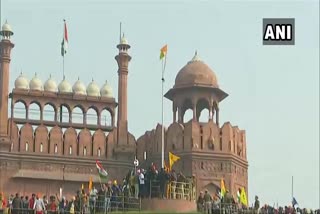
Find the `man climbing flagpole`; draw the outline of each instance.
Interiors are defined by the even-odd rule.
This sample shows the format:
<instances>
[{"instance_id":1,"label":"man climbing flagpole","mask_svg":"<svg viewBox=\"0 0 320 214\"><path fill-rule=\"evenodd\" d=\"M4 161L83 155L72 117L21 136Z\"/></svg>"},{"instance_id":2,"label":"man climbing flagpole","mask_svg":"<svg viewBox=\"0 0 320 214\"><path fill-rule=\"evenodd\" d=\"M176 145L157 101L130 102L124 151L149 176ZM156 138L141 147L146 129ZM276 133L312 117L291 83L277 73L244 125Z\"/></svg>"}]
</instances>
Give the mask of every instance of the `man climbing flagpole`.
<instances>
[{"instance_id":1,"label":"man climbing flagpole","mask_svg":"<svg viewBox=\"0 0 320 214\"><path fill-rule=\"evenodd\" d=\"M161 165L163 169L164 167L164 98L163 100L164 94L164 83L165 79L164 78L165 66L166 68L167 44L160 49L160 60L162 60L162 80L161 78L162 84L162 118L162 130L161 153Z\"/></svg>"}]
</instances>

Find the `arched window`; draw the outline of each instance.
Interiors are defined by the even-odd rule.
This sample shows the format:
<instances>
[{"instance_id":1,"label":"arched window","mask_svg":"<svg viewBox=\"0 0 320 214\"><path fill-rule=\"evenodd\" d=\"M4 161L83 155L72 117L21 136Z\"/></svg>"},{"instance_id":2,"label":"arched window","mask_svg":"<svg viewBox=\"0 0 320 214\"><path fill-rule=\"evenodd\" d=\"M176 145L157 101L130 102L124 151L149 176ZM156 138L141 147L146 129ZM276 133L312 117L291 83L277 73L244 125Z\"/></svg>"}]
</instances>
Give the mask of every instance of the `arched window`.
<instances>
[{"instance_id":1,"label":"arched window","mask_svg":"<svg viewBox=\"0 0 320 214\"><path fill-rule=\"evenodd\" d=\"M204 169L204 164L205 163L201 162L201 169Z\"/></svg>"},{"instance_id":2,"label":"arched window","mask_svg":"<svg viewBox=\"0 0 320 214\"><path fill-rule=\"evenodd\" d=\"M72 146L70 146L69 149L69 155L72 155Z\"/></svg>"},{"instance_id":3,"label":"arched window","mask_svg":"<svg viewBox=\"0 0 320 214\"><path fill-rule=\"evenodd\" d=\"M99 146L97 153L97 156L100 157L101 155L101 150Z\"/></svg>"},{"instance_id":4,"label":"arched window","mask_svg":"<svg viewBox=\"0 0 320 214\"><path fill-rule=\"evenodd\" d=\"M40 152L43 152L43 144L41 142L40 147Z\"/></svg>"},{"instance_id":5,"label":"arched window","mask_svg":"<svg viewBox=\"0 0 320 214\"><path fill-rule=\"evenodd\" d=\"M148 159L147 158L147 152L145 150L144 155L144 160Z\"/></svg>"},{"instance_id":6,"label":"arched window","mask_svg":"<svg viewBox=\"0 0 320 214\"><path fill-rule=\"evenodd\" d=\"M30 143L26 142L25 147L26 153L29 149L29 144Z\"/></svg>"},{"instance_id":7,"label":"arched window","mask_svg":"<svg viewBox=\"0 0 320 214\"><path fill-rule=\"evenodd\" d=\"M83 155L86 156L87 154L87 150L85 146L83 150Z\"/></svg>"},{"instance_id":8,"label":"arched window","mask_svg":"<svg viewBox=\"0 0 320 214\"><path fill-rule=\"evenodd\" d=\"M55 144L54 151L54 153L58 153L58 148L57 144Z\"/></svg>"}]
</instances>

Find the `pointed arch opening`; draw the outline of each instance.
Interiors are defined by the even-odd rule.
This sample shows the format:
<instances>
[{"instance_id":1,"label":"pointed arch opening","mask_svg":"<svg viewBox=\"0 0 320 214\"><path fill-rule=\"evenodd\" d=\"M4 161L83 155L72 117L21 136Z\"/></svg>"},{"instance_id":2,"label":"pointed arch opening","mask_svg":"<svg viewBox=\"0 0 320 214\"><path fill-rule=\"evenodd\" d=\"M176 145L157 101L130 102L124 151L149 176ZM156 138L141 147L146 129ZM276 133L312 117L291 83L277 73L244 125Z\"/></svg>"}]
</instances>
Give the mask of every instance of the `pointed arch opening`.
<instances>
[{"instance_id":1,"label":"pointed arch opening","mask_svg":"<svg viewBox=\"0 0 320 214\"><path fill-rule=\"evenodd\" d=\"M56 120L55 115L56 115L56 111L53 105L51 104L47 104L44 106L43 113L43 120L46 121L54 121Z\"/></svg>"},{"instance_id":2,"label":"pointed arch opening","mask_svg":"<svg viewBox=\"0 0 320 214\"><path fill-rule=\"evenodd\" d=\"M14 115L13 116L14 118L25 119L27 118L27 110L25 102L21 101L17 101L14 105L13 110Z\"/></svg>"},{"instance_id":3,"label":"pointed arch opening","mask_svg":"<svg viewBox=\"0 0 320 214\"><path fill-rule=\"evenodd\" d=\"M34 102L30 104L28 110L28 116L30 120L40 120L41 116L41 109L39 104Z\"/></svg>"},{"instance_id":4,"label":"pointed arch opening","mask_svg":"<svg viewBox=\"0 0 320 214\"><path fill-rule=\"evenodd\" d=\"M83 109L82 109L79 107L75 107L72 111L72 123L83 124L84 120L83 121L84 116Z\"/></svg>"},{"instance_id":5,"label":"pointed arch opening","mask_svg":"<svg viewBox=\"0 0 320 214\"><path fill-rule=\"evenodd\" d=\"M73 153L73 151L72 146L69 146L69 155L72 155Z\"/></svg>"},{"instance_id":6,"label":"pointed arch opening","mask_svg":"<svg viewBox=\"0 0 320 214\"><path fill-rule=\"evenodd\" d=\"M97 156L100 157L101 155L101 148L99 147L97 152Z\"/></svg>"},{"instance_id":7,"label":"pointed arch opening","mask_svg":"<svg viewBox=\"0 0 320 214\"><path fill-rule=\"evenodd\" d=\"M203 99L199 99L197 103L196 110L197 108L197 120L200 122L207 123L209 120L210 119L209 104L208 100L201 98Z\"/></svg>"},{"instance_id":8,"label":"pointed arch opening","mask_svg":"<svg viewBox=\"0 0 320 214\"><path fill-rule=\"evenodd\" d=\"M91 107L91 108L88 109L86 113L86 123L89 125L98 125L98 115L97 110Z\"/></svg>"},{"instance_id":9,"label":"pointed arch opening","mask_svg":"<svg viewBox=\"0 0 320 214\"><path fill-rule=\"evenodd\" d=\"M66 105L62 104L59 108L58 114L58 118L59 122L65 123L69 123L70 115L70 108Z\"/></svg>"},{"instance_id":10,"label":"pointed arch opening","mask_svg":"<svg viewBox=\"0 0 320 214\"><path fill-rule=\"evenodd\" d=\"M28 152L29 150L29 142L26 142L25 145L25 151Z\"/></svg>"},{"instance_id":11,"label":"pointed arch opening","mask_svg":"<svg viewBox=\"0 0 320 214\"><path fill-rule=\"evenodd\" d=\"M186 99L183 104L182 109L182 113L183 123L187 123L191 120L193 119L193 108L192 103L190 99Z\"/></svg>"},{"instance_id":12,"label":"pointed arch opening","mask_svg":"<svg viewBox=\"0 0 320 214\"><path fill-rule=\"evenodd\" d=\"M110 111L107 109L103 109L102 113L101 111L100 121L100 125L103 126L111 126L112 120L112 116L111 111Z\"/></svg>"}]
</instances>

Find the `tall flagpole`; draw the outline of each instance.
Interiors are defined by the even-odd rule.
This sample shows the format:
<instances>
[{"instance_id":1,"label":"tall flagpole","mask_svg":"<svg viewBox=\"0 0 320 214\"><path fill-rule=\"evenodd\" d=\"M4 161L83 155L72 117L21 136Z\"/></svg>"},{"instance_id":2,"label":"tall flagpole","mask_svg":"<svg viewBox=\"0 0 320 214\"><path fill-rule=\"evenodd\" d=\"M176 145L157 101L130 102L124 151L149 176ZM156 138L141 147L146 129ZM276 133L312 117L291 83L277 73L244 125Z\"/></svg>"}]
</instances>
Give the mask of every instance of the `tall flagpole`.
<instances>
[{"instance_id":1,"label":"tall flagpole","mask_svg":"<svg viewBox=\"0 0 320 214\"><path fill-rule=\"evenodd\" d=\"M0 24L2 27L2 0L0 0Z\"/></svg>"},{"instance_id":2,"label":"tall flagpole","mask_svg":"<svg viewBox=\"0 0 320 214\"><path fill-rule=\"evenodd\" d=\"M292 186L291 197L292 195L291 199L293 202L293 175L292 178Z\"/></svg>"},{"instance_id":3,"label":"tall flagpole","mask_svg":"<svg viewBox=\"0 0 320 214\"><path fill-rule=\"evenodd\" d=\"M161 140L162 138L161 147L161 165L163 169L164 167L164 81L165 83L164 75L166 64L166 54L165 57L164 62L162 59L162 80L161 78L162 82L162 136Z\"/></svg>"}]
</instances>

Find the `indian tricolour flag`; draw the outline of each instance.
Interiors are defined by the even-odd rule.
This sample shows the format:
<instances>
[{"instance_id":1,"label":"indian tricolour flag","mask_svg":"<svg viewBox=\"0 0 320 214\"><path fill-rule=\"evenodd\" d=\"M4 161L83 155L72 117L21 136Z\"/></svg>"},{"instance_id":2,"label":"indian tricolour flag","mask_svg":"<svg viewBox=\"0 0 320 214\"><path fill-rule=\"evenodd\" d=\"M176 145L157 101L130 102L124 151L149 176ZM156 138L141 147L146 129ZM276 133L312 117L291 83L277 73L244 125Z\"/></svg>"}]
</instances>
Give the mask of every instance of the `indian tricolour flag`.
<instances>
[{"instance_id":1,"label":"indian tricolour flag","mask_svg":"<svg viewBox=\"0 0 320 214\"><path fill-rule=\"evenodd\" d=\"M105 181L107 179L108 175L107 171L104 169L100 161L96 160L96 166L99 174L100 180L101 181Z\"/></svg>"},{"instance_id":2,"label":"indian tricolour flag","mask_svg":"<svg viewBox=\"0 0 320 214\"><path fill-rule=\"evenodd\" d=\"M61 45L61 55L64 57L67 52L68 42L68 34L66 22L64 19L64 28L63 37Z\"/></svg>"}]
</instances>

